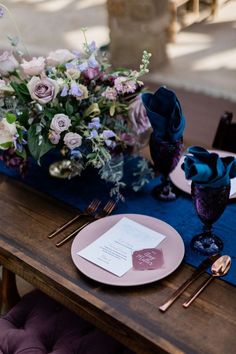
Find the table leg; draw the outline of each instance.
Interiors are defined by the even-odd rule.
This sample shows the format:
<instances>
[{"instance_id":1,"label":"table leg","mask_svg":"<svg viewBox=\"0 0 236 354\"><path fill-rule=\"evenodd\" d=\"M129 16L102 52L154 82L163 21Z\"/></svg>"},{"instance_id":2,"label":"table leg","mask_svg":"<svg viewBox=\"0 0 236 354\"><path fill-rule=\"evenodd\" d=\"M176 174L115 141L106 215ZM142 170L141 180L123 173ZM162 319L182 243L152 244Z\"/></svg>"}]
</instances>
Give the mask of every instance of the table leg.
<instances>
[{"instance_id":1,"label":"table leg","mask_svg":"<svg viewBox=\"0 0 236 354\"><path fill-rule=\"evenodd\" d=\"M15 274L3 267L2 270L2 278L0 292L0 308L1 314L3 314L10 310L20 299L20 296L17 289L16 282Z\"/></svg>"}]
</instances>

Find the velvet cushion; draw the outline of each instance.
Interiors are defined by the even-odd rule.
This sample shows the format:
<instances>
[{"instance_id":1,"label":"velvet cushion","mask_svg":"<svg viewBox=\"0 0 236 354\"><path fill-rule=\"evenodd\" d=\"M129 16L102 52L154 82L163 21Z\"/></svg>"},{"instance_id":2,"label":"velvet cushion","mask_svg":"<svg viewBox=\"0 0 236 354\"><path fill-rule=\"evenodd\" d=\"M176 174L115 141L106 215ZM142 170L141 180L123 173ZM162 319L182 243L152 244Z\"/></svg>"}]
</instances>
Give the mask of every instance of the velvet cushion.
<instances>
[{"instance_id":1,"label":"velvet cushion","mask_svg":"<svg viewBox=\"0 0 236 354\"><path fill-rule=\"evenodd\" d=\"M0 353L7 354L43 354L47 353L56 354L125 354L132 353L108 335L107 335L65 308L36 289L22 298L19 303L4 316L0 320Z\"/></svg>"}]
</instances>

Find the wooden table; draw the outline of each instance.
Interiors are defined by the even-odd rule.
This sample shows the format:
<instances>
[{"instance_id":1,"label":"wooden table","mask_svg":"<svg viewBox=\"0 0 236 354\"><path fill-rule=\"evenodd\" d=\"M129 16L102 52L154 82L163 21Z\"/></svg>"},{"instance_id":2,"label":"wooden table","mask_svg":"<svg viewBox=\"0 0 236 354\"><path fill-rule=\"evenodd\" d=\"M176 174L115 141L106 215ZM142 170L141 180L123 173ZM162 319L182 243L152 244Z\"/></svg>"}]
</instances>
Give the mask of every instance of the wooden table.
<instances>
[{"instance_id":1,"label":"wooden table","mask_svg":"<svg viewBox=\"0 0 236 354\"><path fill-rule=\"evenodd\" d=\"M138 353L205 353L210 354L235 353L236 341L235 331L236 325L236 288L222 281L215 280L196 301L186 310L181 305L193 287L186 291L178 301L165 313L159 312L158 307L185 279L189 277L193 270L190 266L182 265L171 275L164 280L149 285L131 288L119 288L102 285L81 275L72 262L70 254L71 242L60 248L55 248L55 240L47 240L47 233L73 215L75 210L28 187L5 176L0 175L0 261L4 268L4 280L2 286L2 301L11 300L12 305L17 299L14 287L14 274L17 274L50 296L95 325ZM8 292L9 288L13 297L9 298Z\"/></svg>"}]
</instances>

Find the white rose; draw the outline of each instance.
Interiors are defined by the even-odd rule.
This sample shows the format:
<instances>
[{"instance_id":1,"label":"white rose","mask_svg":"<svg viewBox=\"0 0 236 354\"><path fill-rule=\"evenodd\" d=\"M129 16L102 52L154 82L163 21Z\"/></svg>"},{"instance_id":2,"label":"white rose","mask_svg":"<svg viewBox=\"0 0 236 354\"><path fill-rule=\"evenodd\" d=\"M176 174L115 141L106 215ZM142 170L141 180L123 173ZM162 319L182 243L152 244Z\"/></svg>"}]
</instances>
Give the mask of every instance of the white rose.
<instances>
[{"instance_id":1,"label":"white rose","mask_svg":"<svg viewBox=\"0 0 236 354\"><path fill-rule=\"evenodd\" d=\"M82 138L79 134L71 132L67 133L66 133L64 137L64 142L67 147L72 150L80 146L82 142Z\"/></svg>"},{"instance_id":2,"label":"white rose","mask_svg":"<svg viewBox=\"0 0 236 354\"><path fill-rule=\"evenodd\" d=\"M29 61L23 60L23 62L20 66L22 67L24 74L31 76L38 75L39 75L44 71L45 65L45 58L43 57L37 57L39 58L33 57L33 59Z\"/></svg>"},{"instance_id":3,"label":"white rose","mask_svg":"<svg viewBox=\"0 0 236 354\"><path fill-rule=\"evenodd\" d=\"M4 119L0 120L0 148L3 149L5 148L1 147L1 144L9 143L14 141L14 136L17 134L16 125L15 123L9 124L11 123L8 123L6 118L2 118Z\"/></svg>"},{"instance_id":4,"label":"white rose","mask_svg":"<svg viewBox=\"0 0 236 354\"><path fill-rule=\"evenodd\" d=\"M51 122L50 127L51 129L58 133L60 133L68 129L71 125L71 121L67 115L63 114L55 114Z\"/></svg>"},{"instance_id":5,"label":"white rose","mask_svg":"<svg viewBox=\"0 0 236 354\"><path fill-rule=\"evenodd\" d=\"M58 49L58 50L50 52L47 58L47 61L48 65L54 66L68 62L76 58L76 56L68 50L66 49Z\"/></svg>"},{"instance_id":6,"label":"white rose","mask_svg":"<svg viewBox=\"0 0 236 354\"><path fill-rule=\"evenodd\" d=\"M8 75L9 73L14 71L19 65L19 64L16 59L10 52L6 51L1 55L0 56L0 74L4 75Z\"/></svg>"}]
</instances>

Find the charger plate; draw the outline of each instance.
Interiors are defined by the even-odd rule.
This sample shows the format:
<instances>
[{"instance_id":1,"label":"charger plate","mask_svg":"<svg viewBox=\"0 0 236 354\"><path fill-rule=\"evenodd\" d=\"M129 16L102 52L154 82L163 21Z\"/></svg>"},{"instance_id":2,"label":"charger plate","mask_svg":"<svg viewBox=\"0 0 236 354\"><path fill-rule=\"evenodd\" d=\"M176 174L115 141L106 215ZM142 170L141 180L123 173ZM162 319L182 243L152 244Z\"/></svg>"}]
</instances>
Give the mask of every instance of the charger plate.
<instances>
[{"instance_id":1,"label":"charger plate","mask_svg":"<svg viewBox=\"0 0 236 354\"><path fill-rule=\"evenodd\" d=\"M184 244L182 239L178 232L170 225L160 220L153 217L137 214L120 214L106 217L93 222L82 230L75 238L72 244L71 251L72 260L80 272L92 279L105 284L116 286L133 286L151 283L164 278L173 272L180 264L184 256ZM163 254L164 262L163 266L154 270L139 271L132 268L121 277L119 277L111 273L88 261L77 254L78 252L89 245L107 231L123 217L126 217L141 224L165 235L166 237L158 246L157 248L162 250Z\"/></svg>"},{"instance_id":2,"label":"charger plate","mask_svg":"<svg viewBox=\"0 0 236 354\"><path fill-rule=\"evenodd\" d=\"M180 159L179 163L178 164L174 170L170 175L170 178L174 185L180 189L181 190L189 194L191 194L191 181L190 181L185 178L185 174L181 167L181 166L184 161L184 156L185 158L184 154ZM209 152L213 152L217 153L220 157L223 157L232 156L236 158L236 154L229 152L217 150L208 150ZM232 178L234 179L231 179L231 185L236 191L236 178ZM236 193L234 193L230 195L230 199L232 199L236 198Z\"/></svg>"}]
</instances>

